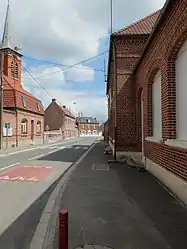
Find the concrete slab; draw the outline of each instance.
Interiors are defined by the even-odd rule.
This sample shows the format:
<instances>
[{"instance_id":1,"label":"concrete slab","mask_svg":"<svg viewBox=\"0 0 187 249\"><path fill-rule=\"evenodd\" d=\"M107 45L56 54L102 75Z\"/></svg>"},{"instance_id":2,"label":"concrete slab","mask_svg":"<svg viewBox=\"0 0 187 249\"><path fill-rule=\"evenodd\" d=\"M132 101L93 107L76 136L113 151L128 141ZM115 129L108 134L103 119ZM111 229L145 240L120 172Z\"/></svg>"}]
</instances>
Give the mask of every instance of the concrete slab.
<instances>
[{"instance_id":1,"label":"concrete slab","mask_svg":"<svg viewBox=\"0 0 187 249\"><path fill-rule=\"evenodd\" d=\"M0 222L0 234L2 234L7 228L39 198L71 165L71 162L63 162L37 161L37 166L35 161L28 163L26 165L22 164L4 172L0 176L0 207L1 211Z\"/></svg>"}]
</instances>

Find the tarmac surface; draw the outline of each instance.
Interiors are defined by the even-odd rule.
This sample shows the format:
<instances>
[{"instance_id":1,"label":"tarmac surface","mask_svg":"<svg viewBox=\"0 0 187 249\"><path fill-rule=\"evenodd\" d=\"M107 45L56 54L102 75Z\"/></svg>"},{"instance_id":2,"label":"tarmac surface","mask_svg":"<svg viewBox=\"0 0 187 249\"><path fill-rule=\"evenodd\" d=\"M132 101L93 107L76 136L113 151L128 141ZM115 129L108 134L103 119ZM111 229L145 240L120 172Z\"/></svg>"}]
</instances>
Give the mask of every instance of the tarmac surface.
<instances>
[{"instance_id":1,"label":"tarmac surface","mask_svg":"<svg viewBox=\"0 0 187 249\"><path fill-rule=\"evenodd\" d=\"M103 152L103 143L99 142L92 150L82 162L77 167L72 173L69 180L61 201L61 209L67 209L69 213L69 249L92 248L134 249L187 249L187 209L183 206L148 172L141 172L124 164L114 164L108 165L109 156L105 156ZM54 248L57 249L58 239L58 228L57 231Z\"/></svg>"},{"instance_id":2,"label":"tarmac surface","mask_svg":"<svg viewBox=\"0 0 187 249\"><path fill-rule=\"evenodd\" d=\"M5 249L24 249L28 248L29 242L42 212L49 197L58 180L69 167L83 154L96 139L97 138L81 138L78 142L78 140L67 141L56 144L38 147L37 149L9 152L5 154L0 154L0 201L1 205L0 228L0 248Z\"/></svg>"}]
</instances>

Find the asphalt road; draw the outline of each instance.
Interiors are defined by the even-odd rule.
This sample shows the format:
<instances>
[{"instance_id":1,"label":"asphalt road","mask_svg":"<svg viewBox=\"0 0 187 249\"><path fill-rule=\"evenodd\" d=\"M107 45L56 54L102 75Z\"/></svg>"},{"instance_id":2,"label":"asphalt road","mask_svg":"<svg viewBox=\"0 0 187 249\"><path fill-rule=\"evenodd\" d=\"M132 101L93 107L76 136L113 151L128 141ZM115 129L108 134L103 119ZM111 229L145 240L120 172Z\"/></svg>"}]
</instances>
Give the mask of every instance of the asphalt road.
<instances>
[{"instance_id":1,"label":"asphalt road","mask_svg":"<svg viewBox=\"0 0 187 249\"><path fill-rule=\"evenodd\" d=\"M78 159L81 155L97 138L95 137L87 137L85 138L80 138L79 140L77 139L59 142L55 144L43 145L40 146L40 147L29 149L24 150L20 152L20 151L4 154L0 154L0 172L13 167L22 163L30 162L38 160L60 161L64 161L73 162Z\"/></svg>"},{"instance_id":2,"label":"asphalt road","mask_svg":"<svg viewBox=\"0 0 187 249\"><path fill-rule=\"evenodd\" d=\"M1 208L2 217L7 217L6 224L12 223L9 220L13 219L11 215L16 216L20 211L20 207L23 211L25 205L25 210L22 215L17 218L5 231L4 233L0 234L0 248L9 249L28 249L30 242L42 212L51 193L56 184L51 176L47 179L38 183L16 182L18 183L1 181L0 190L1 195L6 208ZM88 137L78 140L64 141L55 145L53 144L42 146L20 152L12 152L6 155L0 155L0 173L3 173L15 167L25 165L39 165L44 164L53 167L55 174L59 174L59 178L61 173L60 167L63 171L63 166L67 163L70 165L79 159L94 141L98 139L98 137ZM41 187L43 190L48 189L36 202L33 198L33 204L27 209L28 198L29 200L39 192ZM8 205L10 207L16 207L16 211L14 215L9 207L7 210ZM25 196L25 192L28 193L28 187L29 189L29 194ZM9 199L12 204L7 204ZM29 223L29 229L27 228ZM22 200L21 202L17 200Z\"/></svg>"}]
</instances>

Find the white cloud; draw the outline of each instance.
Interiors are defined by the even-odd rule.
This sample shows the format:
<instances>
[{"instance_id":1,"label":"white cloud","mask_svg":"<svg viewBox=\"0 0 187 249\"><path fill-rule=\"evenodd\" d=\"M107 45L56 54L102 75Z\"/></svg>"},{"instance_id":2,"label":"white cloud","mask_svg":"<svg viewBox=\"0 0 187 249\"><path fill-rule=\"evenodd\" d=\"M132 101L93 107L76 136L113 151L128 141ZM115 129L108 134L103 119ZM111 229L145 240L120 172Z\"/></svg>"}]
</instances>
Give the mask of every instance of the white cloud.
<instances>
[{"instance_id":1,"label":"white cloud","mask_svg":"<svg viewBox=\"0 0 187 249\"><path fill-rule=\"evenodd\" d=\"M64 63L68 62L70 60L76 62L93 56L97 54L100 46L100 40L106 36L109 25L109 6L110 0L86 0L39 0L11 0L11 28L14 42L22 47L22 52L38 58L49 59L57 62ZM138 2L135 0L113 0L114 18L114 29L120 28L132 22L136 19L148 14L162 6L165 0L142 0ZM2 0L0 3L0 30L2 30L7 0Z\"/></svg>"},{"instance_id":2,"label":"white cloud","mask_svg":"<svg viewBox=\"0 0 187 249\"><path fill-rule=\"evenodd\" d=\"M75 67L66 71L65 70L66 79L69 79L77 82L92 81L94 80L94 70L93 68L80 65L80 66Z\"/></svg>"},{"instance_id":3,"label":"white cloud","mask_svg":"<svg viewBox=\"0 0 187 249\"><path fill-rule=\"evenodd\" d=\"M70 65L94 56L98 54L102 39L106 37L110 26L109 9L110 0L41 0L11 0L11 20L10 29L12 33L14 45L22 47L22 53L40 59L52 61L62 64L66 64ZM30 71L37 77L44 74L47 75L39 80L56 98L69 105L76 100L77 104L77 109L88 115L95 116L106 114L106 105L105 98L100 97L96 94L89 98L89 93L83 92L81 94L74 91L68 91L61 88L65 83L65 78L79 82L84 81L92 81L94 78L94 70L80 65L81 69L75 68L67 72L60 72L56 74L51 74L59 69L59 67L53 67L44 65L39 67L31 67ZM113 0L114 20L114 30L119 29L152 12L159 8L164 4L165 0L143 0L139 1L135 0ZM39 88L33 87L30 81L24 79L24 85L31 91L43 100L45 104L51 100L46 95L40 93ZM2 32L7 0L0 0L0 32ZM91 112L87 108L87 103L92 107Z\"/></svg>"},{"instance_id":4,"label":"white cloud","mask_svg":"<svg viewBox=\"0 0 187 249\"><path fill-rule=\"evenodd\" d=\"M92 116L96 117L100 120L105 120L107 111L106 99L101 92L94 91L90 92L82 90L82 91L69 90L66 86L69 83L65 81L64 75L63 71L52 75L50 74L60 70L60 68L57 67L41 66L38 67L32 67L28 70L34 77L37 80L39 76L45 75L45 77L39 78L40 87L24 70L22 78L24 87L35 96L40 99L43 103L45 108L48 106L52 98L56 98L60 105L65 105L71 109L74 115L76 115L80 112L87 116ZM81 80L81 77L85 80L89 80L89 76L83 72L81 76L82 68L77 73L78 78L77 79ZM42 85L47 91L47 92L41 87ZM76 72L72 78L75 77L76 79ZM90 99L90 93L92 97ZM89 102L89 108L87 107Z\"/></svg>"}]
</instances>

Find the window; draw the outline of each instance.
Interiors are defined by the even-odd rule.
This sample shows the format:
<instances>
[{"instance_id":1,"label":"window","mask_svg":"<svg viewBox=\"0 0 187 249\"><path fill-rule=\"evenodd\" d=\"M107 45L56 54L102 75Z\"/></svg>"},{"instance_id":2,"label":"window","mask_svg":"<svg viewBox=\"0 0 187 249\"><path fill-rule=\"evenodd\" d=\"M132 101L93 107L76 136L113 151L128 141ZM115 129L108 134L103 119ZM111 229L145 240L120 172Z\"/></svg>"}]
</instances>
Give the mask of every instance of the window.
<instances>
[{"instance_id":1,"label":"window","mask_svg":"<svg viewBox=\"0 0 187 249\"><path fill-rule=\"evenodd\" d=\"M36 130L38 135L39 134L41 133L41 121L37 121Z\"/></svg>"},{"instance_id":2,"label":"window","mask_svg":"<svg viewBox=\"0 0 187 249\"><path fill-rule=\"evenodd\" d=\"M187 40L186 40L180 50L177 57L176 64L176 138L179 140L187 140L187 115L186 86L187 81L186 83L187 72L186 68L187 58Z\"/></svg>"},{"instance_id":3,"label":"window","mask_svg":"<svg viewBox=\"0 0 187 249\"><path fill-rule=\"evenodd\" d=\"M12 60L11 65L11 76L14 80L14 62Z\"/></svg>"},{"instance_id":4,"label":"window","mask_svg":"<svg viewBox=\"0 0 187 249\"><path fill-rule=\"evenodd\" d=\"M22 96L22 103L23 107L27 108L25 107L27 107L25 98L26 97Z\"/></svg>"},{"instance_id":5,"label":"window","mask_svg":"<svg viewBox=\"0 0 187 249\"><path fill-rule=\"evenodd\" d=\"M15 78L18 79L18 63L16 63L15 66Z\"/></svg>"},{"instance_id":6,"label":"window","mask_svg":"<svg viewBox=\"0 0 187 249\"><path fill-rule=\"evenodd\" d=\"M27 119L22 119L21 124L21 134L27 134Z\"/></svg>"},{"instance_id":7,"label":"window","mask_svg":"<svg viewBox=\"0 0 187 249\"><path fill-rule=\"evenodd\" d=\"M153 137L160 139L162 138L162 117L161 100L161 71L158 71L154 79L152 87L152 106L153 128Z\"/></svg>"},{"instance_id":8,"label":"window","mask_svg":"<svg viewBox=\"0 0 187 249\"><path fill-rule=\"evenodd\" d=\"M38 112L40 112L40 106L38 102L37 105Z\"/></svg>"},{"instance_id":9,"label":"window","mask_svg":"<svg viewBox=\"0 0 187 249\"><path fill-rule=\"evenodd\" d=\"M10 123L5 123L3 129L3 136L12 136L13 135L13 131L12 127Z\"/></svg>"}]
</instances>

